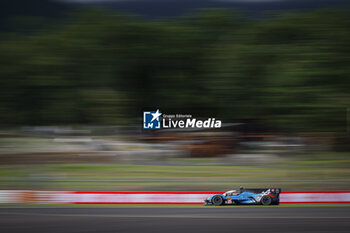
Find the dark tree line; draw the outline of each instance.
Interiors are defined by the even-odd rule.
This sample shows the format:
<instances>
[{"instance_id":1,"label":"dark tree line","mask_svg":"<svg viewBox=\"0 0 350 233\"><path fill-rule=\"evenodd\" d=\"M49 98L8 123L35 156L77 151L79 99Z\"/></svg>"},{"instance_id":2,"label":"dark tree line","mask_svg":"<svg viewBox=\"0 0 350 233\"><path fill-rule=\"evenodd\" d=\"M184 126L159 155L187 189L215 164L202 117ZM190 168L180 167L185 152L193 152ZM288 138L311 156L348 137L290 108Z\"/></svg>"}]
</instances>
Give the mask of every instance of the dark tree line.
<instances>
[{"instance_id":1,"label":"dark tree line","mask_svg":"<svg viewBox=\"0 0 350 233\"><path fill-rule=\"evenodd\" d=\"M334 131L345 130L350 99L350 20L345 11L321 11L287 14L259 20L249 20L238 17L234 12L226 10L204 10L185 17L160 21L143 21L137 18L112 14L106 11L83 10L75 13L64 19L56 25L34 33L0 33L0 121L2 125L87 124L124 124L137 123L143 109L158 109L170 113L189 113L196 116L221 118L231 122L237 119L261 119L266 123L280 129L296 131Z\"/></svg>"}]
</instances>

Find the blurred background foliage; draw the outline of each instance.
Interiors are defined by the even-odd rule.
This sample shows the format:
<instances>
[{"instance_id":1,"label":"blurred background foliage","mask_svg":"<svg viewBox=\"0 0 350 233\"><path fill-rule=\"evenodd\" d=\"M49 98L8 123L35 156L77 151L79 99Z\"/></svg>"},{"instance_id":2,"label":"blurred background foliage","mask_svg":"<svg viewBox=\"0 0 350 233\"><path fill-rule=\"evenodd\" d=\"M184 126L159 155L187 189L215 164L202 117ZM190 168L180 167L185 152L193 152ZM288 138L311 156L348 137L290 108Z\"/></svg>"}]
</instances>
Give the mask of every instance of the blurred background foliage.
<instances>
[{"instance_id":1,"label":"blurred background foliage","mask_svg":"<svg viewBox=\"0 0 350 233\"><path fill-rule=\"evenodd\" d=\"M316 131L345 132L347 121L347 111L350 101L350 19L347 11L335 10L324 10L270 15L258 20L241 17L237 12L226 9L215 9L199 10L188 15L176 18L149 20L118 14L101 9L81 8L58 20L48 22L34 31L30 29L34 20L19 20L16 32L3 31L0 36L0 121L3 126L32 125L59 125L72 124L125 125L138 123L143 109L160 109L164 112L190 113L195 116L221 118L228 123L242 119L259 119L273 130L282 130L286 132Z\"/></svg>"},{"instance_id":2,"label":"blurred background foliage","mask_svg":"<svg viewBox=\"0 0 350 233\"><path fill-rule=\"evenodd\" d=\"M233 185L256 187L281 187L285 190L298 190L349 189L349 169L350 91L350 20L348 8L333 10L328 9L283 11L252 16L241 9L198 9L182 16L158 18L116 13L113 7L101 8L62 4L58 1L26 0L2 0L0 4L0 189L85 190L225 190ZM177 130L141 131L142 112L157 109L166 114L190 114L196 118L215 118L223 121L223 128L215 131L205 130L183 131ZM178 1L181 6L187 6L185 1ZM153 4L145 1L137 4ZM123 4L118 1L109 4Z\"/></svg>"}]
</instances>

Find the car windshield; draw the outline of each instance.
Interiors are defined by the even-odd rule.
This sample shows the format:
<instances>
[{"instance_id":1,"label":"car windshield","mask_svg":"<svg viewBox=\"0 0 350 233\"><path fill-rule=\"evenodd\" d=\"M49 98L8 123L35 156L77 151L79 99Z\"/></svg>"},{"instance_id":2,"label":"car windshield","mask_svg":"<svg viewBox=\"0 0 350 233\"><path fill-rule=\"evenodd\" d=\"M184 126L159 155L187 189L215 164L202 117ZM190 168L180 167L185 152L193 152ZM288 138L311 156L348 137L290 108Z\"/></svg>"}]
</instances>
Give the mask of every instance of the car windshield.
<instances>
[{"instance_id":1,"label":"car windshield","mask_svg":"<svg viewBox=\"0 0 350 233\"><path fill-rule=\"evenodd\" d=\"M224 193L225 196L230 196L237 195L238 194L237 190L231 190Z\"/></svg>"}]
</instances>

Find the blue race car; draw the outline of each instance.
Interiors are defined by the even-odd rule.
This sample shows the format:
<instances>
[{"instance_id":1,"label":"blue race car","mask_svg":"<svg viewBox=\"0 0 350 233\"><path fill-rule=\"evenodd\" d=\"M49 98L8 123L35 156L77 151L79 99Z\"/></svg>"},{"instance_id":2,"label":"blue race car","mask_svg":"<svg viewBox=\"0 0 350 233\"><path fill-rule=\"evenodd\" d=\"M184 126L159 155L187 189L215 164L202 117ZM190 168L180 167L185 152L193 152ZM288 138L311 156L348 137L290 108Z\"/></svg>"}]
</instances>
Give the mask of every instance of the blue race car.
<instances>
[{"instance_id":1,"label":"blue race car","mask_svg":"<svg viewBox=\"0 0 350 233\"><path fill-rule=\"evenodd\" d=\"M204 200L204 205L213 205L217 206L224 205L249 204L264 205L279 205L279 195L282 189L278 188L258 189L245 189L241 187L240 189L227 191L223 194L217 194L210 197Z\"/></svg>"}]
</instances>

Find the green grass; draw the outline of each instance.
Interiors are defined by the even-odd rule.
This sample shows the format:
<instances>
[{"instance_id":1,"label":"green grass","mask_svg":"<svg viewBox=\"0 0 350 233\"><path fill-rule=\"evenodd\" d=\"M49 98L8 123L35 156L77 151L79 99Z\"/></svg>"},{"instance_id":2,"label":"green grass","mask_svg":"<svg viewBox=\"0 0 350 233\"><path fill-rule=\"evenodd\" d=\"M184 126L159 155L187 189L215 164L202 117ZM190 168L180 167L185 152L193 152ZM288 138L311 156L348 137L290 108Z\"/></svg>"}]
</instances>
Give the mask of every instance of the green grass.
<instances>
[{"instance_id":1,"label":"green grass","mask_svg":"<svg viewBox=\"0 0 350 233\"><path fill-rule=\"evenodd\" d=\"M57 190L112 190L121 191L140 190L144 191L159 190L206 190L210 191L225 190L237 186L256 187L277 186L287 190L346 189L350 189L350 158L346 156L320 156L318 160L311 156L308 160L293 161L282 163L276 163L269 165L119 165L115 164L107 165L6 165L0 165L0 189L34 189Z\"/></svg>"}]
</instances>

